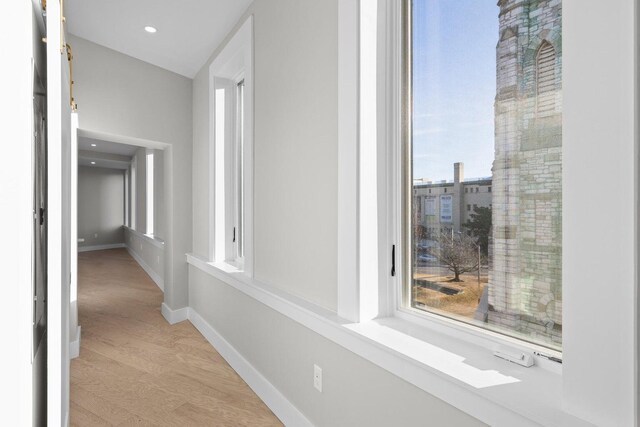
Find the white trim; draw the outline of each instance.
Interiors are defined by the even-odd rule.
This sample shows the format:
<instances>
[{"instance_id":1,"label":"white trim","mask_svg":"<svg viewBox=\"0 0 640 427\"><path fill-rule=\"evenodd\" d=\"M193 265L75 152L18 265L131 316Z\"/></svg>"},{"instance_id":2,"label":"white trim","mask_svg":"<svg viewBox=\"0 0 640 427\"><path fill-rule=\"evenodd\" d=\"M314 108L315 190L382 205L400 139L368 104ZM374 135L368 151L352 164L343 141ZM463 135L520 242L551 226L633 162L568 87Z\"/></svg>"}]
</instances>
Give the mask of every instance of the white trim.
<instances>
[{"instance_id":1,"label":"white trim","mask_svg":"<svg viewBox=\"0 0 640 427\"><path fill-rule=\"evenodd\" d=\"M236 372L283 423L286 426L292 426L301 427L314 425L295 406L248 361L219 333L198 314L193 308L188 310L190 321Z\"/></svg>"},{"instance_id":2,"label":"white trim","mask_svg":"<svg viewBox=\"0 0 640 427\"><path fill-rule=\"evenodd\" d=\"M124 226L125 230L142 239L152 245L160 249L164 249L166 243L162 240L154 237L154 236L142 233L127 226Z\"/></svg>"},{"instance_id":3,"label":"white trim","mask_svg":"<svg viewBox=\"0 0 640 427\"><path fill-rule=\"evenodd\" d=\"M253 137L254 129L253 32L253 17L251 14L209 66L209 100L210 114L209 119L209 243L208 254L210 260L231 261L242 266L245 275L252 278L253 272ZM233 124L235 113L236 82L244 78L243 171L244 198L243 202L244 216L243 242L244 258L240 260L234 252L234 246L230 238L234 225L233 205L234 195L232 177L233 154L235 126ZM216 102L217 92L228 86L233 97L233 101L228 100L220 107ZM216 127L216 119L224 122L224 130ZM225 130L230 125L230 131Z\"/></svg>"},{"instance_id":4,"label":"white trim","mask_svg":"<svg viewBox=\"0 0 640 427\"><path fill-rule=\"evenodd\" d=\"M163 302L161 306L161 312L163 316L167 321L171 325L181 322L189 318L189 313L190 309L189 307L185 307L176 310L172 310L167 304Z\"/></svg>"},{"instance_id":5,"label":"white trim","mask_svg":"<svg viewBox=\"0 0 640 427\"><path fill-rule=\"evenodd\" d=\"M248 278L222 264L213 264L196 255L186 254L187 262L283 315L427 392L490 425L524 426L540 424L550 426L583 426L589 424L564 412L561 407L561 376L538 367L526 368L500 361L482 348L398 319L393 320L385 319L355 325L327 310L275 288ZM483 366L476 373L485 373L494 370L519 379L526 387L519 385L516 391L507 384L496 387L478 388L444 373L435 365L405 354L407 345L412 346L412 352L424 352L424 345L427 341L432 350L427 352L429 357L442 353L448 363L460 363L463 370L466 360L472 361L471 366ZM381 325L404 337L402 345L396 345L384 339L377 339L374 333ZM415 334L399 332L403 328L419 332ZM429 338L416 339L415 335ZM388 326L393 321L395 328Z\"/></svg>"},{"instance_id":6,"label":"white trim","mask_svg":"<svg viewBox=\"0 0 640 427\"><path fill-rule=\"evenodd\" d=\"M146 190L145 188L146 214L146 235L154 235L154 149L146 149L145 156L145 169L146 175L145 180Z\"/></svg>"},{"instance_id":7,"label":"white trim","mask_svg":"<svg viewBox=\"0 0 640 427\"><path fill-rule=\"evenodd\" d=\"M338 286L337 310L339 315L353 321L365 321L390 314L392 306L388 297L387 281L391 246L380 231L386 222L388 204L385 200L386 173L385 168L387 96L386 92L388 67L386 62L387 24L386 20L392 6L398 8L401 2L347 0L340 3L338 14L339 51L338 56L338 226L337 276Z\"/></svg>"},{"instance_id":8,"label":"white trim","mask_svg":"<svg viewBox=\"0 0 640 427\"><path fill-rule=\"evenodd\" d=\"M638 284L634 275L639 261L636 250L637 224L635 199L639 184L635 176L637 172L635 123L639 111L634 99L638 89L635 62L639 54L635 28L637 24L637 1L623 0L612 3L595 0L563 1L562 19L563 109L562 207L563 357L563 402L568 412L579 414L597 425L632 426L638 422L636 408L638 400L635 369L637 358L638 319L635 310ZM596 232L592 243L586 233L595 223L607 221L606 232ZM586 199L606 191L606 203L588 203ZM594 62L592 52L598 52L598 60ZM593 250L593 246L610 250Z\"/></svg>"},{"instance_id":9,"label":"white trim","mask_svg":"<svg viewBox=\"0 0 640 427\"><path fill-rule=\"evenodd\" d=\"M76 331L75 337L76 339L70 342L69 351L70 360L78 357L80 353L81 335L81 326L77 326Z\"/></svg>"},{"instance_id":10,"label":"white trim","mask_svg":"<svg viewBox=\"0 0 640 427\"><path fill-rule=\"evenodd\" d=\"M164 279L156 272L143 260L141 256L134 251L130 246L125 246L128 252L134 259L145 271L156 284L160 289L160 290L164 292Z\"/></svg>"},{"instance_id":11,"label":"white trim","mask_svg":"<svg viewBox=\"0 0 640 427\"><path fill-rule=\"evenodd\" d=\"M80 137L105 141L142 147L162 150L170 147L171 144L164 142L145 139L109 133L90 130L81 128L82 129L78 129L78 137Z\"/></svg>"},{"instance_id":12,"label":"white trim","mask_svg":"<svg viewBox=\"0 0 640 427\"><path fill-rule=\"evenodd\" d=\"M83 252L97 251L104 250L120 248L122 248L126 247L125 243L118 243L114 244L95 245L91 246L82 246L78 247L77 251L78 253Z\"/></svg>"},{"instance_id":13,"label":"white trim","mask_svg":"<svg viewBox=\"0 0 640 427\"><path fill-rule=\"evenodd\" d=\"M337 312L341 317L354 321L359 321L358 239L358 142L359 88L358 84L359 64L359 0L342 0L338 6L338 127L338 208L337 287Z\"/></svg>"}]
</instances>

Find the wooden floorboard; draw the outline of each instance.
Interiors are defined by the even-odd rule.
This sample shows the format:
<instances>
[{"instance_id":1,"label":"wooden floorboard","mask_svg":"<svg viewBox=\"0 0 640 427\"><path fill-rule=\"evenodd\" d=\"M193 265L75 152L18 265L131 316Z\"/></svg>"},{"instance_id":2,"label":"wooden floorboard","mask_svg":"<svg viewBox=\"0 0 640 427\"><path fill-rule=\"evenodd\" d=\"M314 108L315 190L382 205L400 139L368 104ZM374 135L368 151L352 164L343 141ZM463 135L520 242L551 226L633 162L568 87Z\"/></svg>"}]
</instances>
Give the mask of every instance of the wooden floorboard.
<instances>
[{"instance_id":1,"label":"wooden floorboard","mask_svg":"<svg viewBox=\"0 0 640 427\"><path fill-rule=\"evenodd\" d=\"M188 321L170 326L159 312L164 295L144 271L123 248L110 250L78 253L78 295L79 323L82 327L80 356L71 362L70 425L78 426L282 426L280 422L266 406Z\"/></svg>"}]
</instances>

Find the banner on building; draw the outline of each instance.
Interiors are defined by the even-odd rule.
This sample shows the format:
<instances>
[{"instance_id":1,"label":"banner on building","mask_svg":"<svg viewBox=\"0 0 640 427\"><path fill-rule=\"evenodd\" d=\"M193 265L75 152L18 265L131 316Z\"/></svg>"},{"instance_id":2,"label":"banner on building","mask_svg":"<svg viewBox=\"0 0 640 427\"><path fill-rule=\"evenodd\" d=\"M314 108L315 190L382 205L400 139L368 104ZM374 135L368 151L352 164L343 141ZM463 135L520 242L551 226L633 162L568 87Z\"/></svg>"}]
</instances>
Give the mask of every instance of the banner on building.
<instances>
[{"instance_id":1,"label":"banner on building","mask_svg":"<svg viewBox=\"0 0 640 427\"><path fill-rule=\"evenodd\" d=\"M450 223L453 222L453 195L440 195L440 222L446 222Z\"/></svg>"},{"instance_id":2,"label":"banner on building","mask_svg":"<svg viewBox=\"0 0 640 427\"><path fill-rule=\"evenodd\" d=\"M424 198L424 215L427 216L435 216L436 214L436 197L430 196Z\"/></svg>"}]
</instances>

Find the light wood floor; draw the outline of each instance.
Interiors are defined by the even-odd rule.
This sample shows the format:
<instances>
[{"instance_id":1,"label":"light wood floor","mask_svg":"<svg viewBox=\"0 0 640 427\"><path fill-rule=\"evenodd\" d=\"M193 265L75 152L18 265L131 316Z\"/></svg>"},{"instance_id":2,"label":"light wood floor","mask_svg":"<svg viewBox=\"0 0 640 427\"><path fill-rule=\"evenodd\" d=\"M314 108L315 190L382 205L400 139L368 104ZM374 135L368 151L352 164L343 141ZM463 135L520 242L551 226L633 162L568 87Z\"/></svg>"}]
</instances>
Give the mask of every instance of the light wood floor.
<instances>
[{"instance_id":1,"label":"light wood floor","mask_svg":"<svg viewBox=\"0 0 640 427\"><path fill-rule=\"evenodd\" d=\"M141 268L124 249L79 253L79 322L82 328L80 356L71 362L71 407L70 422L72 426L114 425L119 426L139 425L182 426L274 426L282 424L195 328L187 321L171 326L165 321L160 312L163 294Z\"/></svg>"}]
</instances>

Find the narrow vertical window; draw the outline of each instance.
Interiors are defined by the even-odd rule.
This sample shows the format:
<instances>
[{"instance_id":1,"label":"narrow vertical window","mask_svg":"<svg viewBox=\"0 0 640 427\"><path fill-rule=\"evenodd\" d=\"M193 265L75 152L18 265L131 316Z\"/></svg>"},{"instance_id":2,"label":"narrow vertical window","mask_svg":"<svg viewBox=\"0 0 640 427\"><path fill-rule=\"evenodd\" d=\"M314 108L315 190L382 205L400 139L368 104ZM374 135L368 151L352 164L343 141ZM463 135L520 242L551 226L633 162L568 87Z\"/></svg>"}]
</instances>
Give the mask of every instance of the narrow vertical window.
<instances>
[{"instance_id":1,"label":"narrow vertical window","mask_svg":"<svg viewBox=\"0 0 640 427\"><path fill-rule=\"evenodd\" d=\"M252 53L253 21L250 16L213 61L209 69L210 84L214 87L210 95L211 116L210 151L210 224L209 249L211 261L229 264L250 277L253 275L252 239L252 177L253 95Z\"/></svg>"},{"instance_id":2,"label":"narrow vertical window","mask_svg":"<svg viewBox=\"0 0 640 427\"><path fill-rule=\"evenodd\" d=\"M150 235L154 235L154 155L153 150L148 149L146 153L146 234Z\"/></svg>"},{"instance_id":3,"label":"narrow vertical window","mask_svg":"<svg viewBox=\"0 0 640 427\"><path fill-rule=\"evenodd\" d=\"M514 337L558 351L562 349L562 176L561 59L562 1L508 0L486 0L455 2L443 0L408 0L405 60L406 135L402 176L404 187L399 189L406 197L404 219L404 303L407 309L435 314ZM420 201L429 191L428 186L415 186L416 182L442 183L443 191L430 208L420 209ZM487 185L486 193L475 184L468 193L464 182Z\"/></svg>"},{"instance_id":4,"label":"narrow vertical window","mask_svg":"<svg viewBox=\"0 0 640 427\"><path fill-rule=\"evenodd\" d=\"M124 222L125 226L130 227L130 215L129 211L130 207L129 193L130 193L129 187L130 183L129 175L129 170L125 170L124 179Z\"/></svg>"},{"instance_id":5,"label":"narrow vertical window","mask_svg":"<svg viewBox=\"0 0 640 427\"><path fill-rule=\"evenodd\" d=\"M536 60L536 76L537 98L537 112L539 116L549 115L554 113L556 109L556 57L555 50L549 42L545 41L540 46Z\"/></svg>"},{"instance_id":6,"label":"narrow vertical window","mask_svg":"<svg viewBox=\"0 0 640 427\"><path fill-rule=\"evenodd\" d=\"M244 163L244 80L241 80L236 87L236 121L235 156L235 204L235 251L237 259L242 259L244 255L243 251L244 221Z\"/></svg>"},{"instance_id":7,"label":"narrow vertical window","mask_svg":"<svg viewBox=\"0 0 640 427\"><path fill-rule=\"evenodd\" d=\"M131 192L130 227L135 230L137 226L137 193L136 189L137 183L137 169L136 171L137 157L133 156L131 163L131 181L130 186Z\"/></svg>"}]
</instances>

